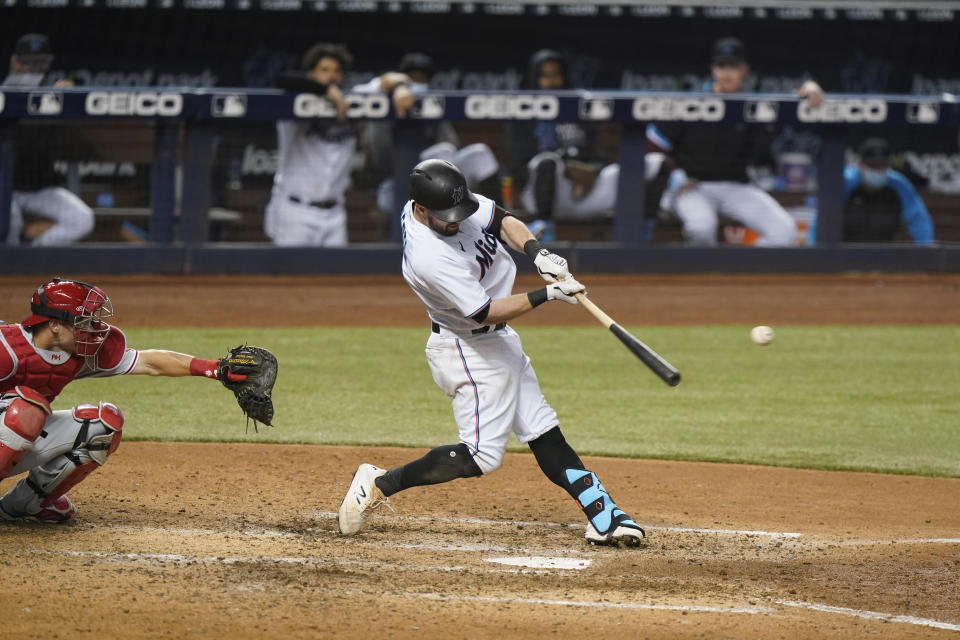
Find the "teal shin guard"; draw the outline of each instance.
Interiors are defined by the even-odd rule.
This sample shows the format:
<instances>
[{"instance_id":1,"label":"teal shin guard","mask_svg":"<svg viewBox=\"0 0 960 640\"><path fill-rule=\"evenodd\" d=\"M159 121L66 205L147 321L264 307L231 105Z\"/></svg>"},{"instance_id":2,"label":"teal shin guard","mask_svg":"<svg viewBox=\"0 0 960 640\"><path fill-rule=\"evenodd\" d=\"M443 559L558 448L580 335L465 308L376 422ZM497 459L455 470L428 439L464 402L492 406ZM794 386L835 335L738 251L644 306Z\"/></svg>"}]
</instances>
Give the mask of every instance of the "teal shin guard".
<instances>
[{"instance_id":1,"label":"teal shin guard","mask_svg":"<svg viewBox=\"0 0 960 640\"><path fill-rule=\"evenodd\" d=\"M588 470L568 468L564 470L564 478L567 484L566 489L577 501L588 519L599 534L608 533L621 524L626 524L641 529L626 513L619 509L598 479L594 473Z\"/></svg>"}]
</instances>

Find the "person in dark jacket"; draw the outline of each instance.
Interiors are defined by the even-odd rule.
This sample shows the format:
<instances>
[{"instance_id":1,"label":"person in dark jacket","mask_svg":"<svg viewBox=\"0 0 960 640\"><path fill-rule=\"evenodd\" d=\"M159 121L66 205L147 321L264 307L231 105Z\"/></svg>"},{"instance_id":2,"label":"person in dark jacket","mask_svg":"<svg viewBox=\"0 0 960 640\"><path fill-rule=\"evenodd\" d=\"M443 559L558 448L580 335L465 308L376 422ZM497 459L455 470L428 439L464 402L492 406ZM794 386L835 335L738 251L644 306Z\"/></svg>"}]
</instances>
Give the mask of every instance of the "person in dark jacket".
<instances>
[{"instance_id":1,"label":"person in dark jacket","mask_svg":"<svg viewBox=\"0 0 960 640\"><path fill-rule=\"evenodd\" d=\"M892 154L888 142L881 138L868 138L858 148L859 162L846 166L844 173L844 188L845 200L842 238L844 242L893 242L904 227L917 245L931 245L934 240L934 227L930 214L914 186L905 175L891 168ZM809 240L812 245L816 236L816 226L812 223L809 233Z\"/></svg>"},{"instance_id":2,"label":"person in dark jacket","mask_svg":"<svg viewBox=\"0 0 960 640\"><path fill-rule=\"evenodd\" d=\"M663 204L675 213L682 223L687 242L692 245L709 246L717 244L718 215L722 213L759 234L756 246L792 246L798 241L795 221L774 198L749 182L747 167L771 163L770 146L775 136L772 128L761 125L725 125L718 123L652 123L647 130L647 137L654 149L667 153L675 166ZM750 70L745 46L737 38L722 38L713 44L711 63L712 80L703 87L704 92L727 94L739 91ZM823 100L823 91L816 82L807 81L796 91L815 107Z\"/></svg>"}]
</instances>

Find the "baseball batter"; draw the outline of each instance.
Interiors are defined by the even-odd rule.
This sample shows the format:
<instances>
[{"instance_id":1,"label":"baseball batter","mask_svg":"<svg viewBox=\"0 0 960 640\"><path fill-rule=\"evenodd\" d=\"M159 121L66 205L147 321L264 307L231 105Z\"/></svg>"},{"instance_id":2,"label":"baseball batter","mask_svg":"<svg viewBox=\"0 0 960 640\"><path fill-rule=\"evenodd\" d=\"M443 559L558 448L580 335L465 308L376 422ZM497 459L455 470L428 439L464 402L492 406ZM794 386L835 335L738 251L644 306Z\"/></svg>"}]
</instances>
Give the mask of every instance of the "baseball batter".
<instances>
[{"instance_id":1,"label":"baseball batter","mask_svg":"<svg viewBox=\"0 0 960 640\"><path fill-rule=\"evenodd\" d=\"M302 73L286 74L279 79L278 87L289 90L314 93L330 100L336 108L339 116L337 121L303 120L278 121L277 126L278 148L278 164L270 200L265 213L264 232L276 245L344 246L348 243L345 193L351 183L350 172L357 144L357 128L355 123L346 121L347 104L340 88L344 75L352 60L350 53L341 45L317 44L305 53L301 65ZM414 102L405 74L388 73L352 88L352 93L372 93L390 90L396 112L402 116Z\"/></svg>"},{"instance_id":2,"label":"baseball batter","mask_svg":"<svg viewBox=\"0 0 960 640\"><path fill-rule=\"evenodd\" d=\"M564 259L542 248L524 224L490 200L471 192L462 173L451 163L431 158L415 166L410 177L410 198L403 210L403 277L426 307L432 328L425 353L436 384L451 398L460 443L437 447L421 458L388 471L369 464L360 464L338 512L339 529L343 535L357 534L372 509L397 492L416 486L429 485L491 473L501 465L510 431L530 447L544 475L575 498L588 519L586 539L597 544L640 545L645 531L617 506L594 473L586 469L561 432L555 410L545 401L530 361L523 350L519 336L506 322L555 299L577 305L575 294L584 292L584 287L571 276ZM517 268L506 247L527 253L549 285L528 293L511 294Z\"/></svg>"},{"instance_id":3,"label":"baseball batter","mask_svg":"<svg viewBox=\"0 0 960 640\"><path fill-rule=\"evenodd\" d=\"M53 246L69 244L86 236L94 227L94 211L76 195L63 187L51 186L55 181L51 148L53 130L49 125L35 126L21 123L17 128L15 171L10 223L6 239L8 245L20 244L24 228L24 214L40 217L45 223L36 227L37 231L29 230L26 238L33 246ZM49 40L43 34L26 34L17 41L10 62L10 72L1 85L21 89L34 88L48 84L48 73L53 60ZM56 86L72 86L72 82L60 80Z\"/></svg>"},{"instance_id":4,"label":"baseball batter","mask_svg":"<svg viewBox=\"0 0 960 640\"><path fill-rule=\"evenodd\" d=\"M796 244L797 232L794 220L772 196L748 182L747 166L767 163L774 134L768 127L740 125L730 127L720 124L698 123L664 123L647 126L647 137L650 143L670 156L678 168L671 175L668 189L662 201L664 208L674 211L682 223L687 243L695 245L708 246L717 245L718 214L722 213L758 233L757 246L788 246ZM744 44L735 38L723 38L714 43L711 69L714 81L704 86L703 91L721 94L738 92L749 72ZM808 81L796 91L816 107L823 98L823 91L816 82Z\"/></svg>"},{"instance_id":5,"label":"baseball batter","mask_svg":"<svg viewBox=\"0 0 960 640\"><path fill-rule=\"evenodd\" d=\"M119 446L125 417L113 403L81 404L70 409L53 411L50 405L66 385L75 379L124 375L181 376L194 375L218 378L218 361L198 359L186 354L162 350L137 350L129 347L121 330L104 322L114 314L111 301L100 288L80 281L54 279L40 286L31 297L31 314L20 323L0 323L0 480L27 472L0 500L0 521L28 518L47 523L62 523L75 515L76 509L65 493L104 463Z\"/></svg>"}]
</instances>

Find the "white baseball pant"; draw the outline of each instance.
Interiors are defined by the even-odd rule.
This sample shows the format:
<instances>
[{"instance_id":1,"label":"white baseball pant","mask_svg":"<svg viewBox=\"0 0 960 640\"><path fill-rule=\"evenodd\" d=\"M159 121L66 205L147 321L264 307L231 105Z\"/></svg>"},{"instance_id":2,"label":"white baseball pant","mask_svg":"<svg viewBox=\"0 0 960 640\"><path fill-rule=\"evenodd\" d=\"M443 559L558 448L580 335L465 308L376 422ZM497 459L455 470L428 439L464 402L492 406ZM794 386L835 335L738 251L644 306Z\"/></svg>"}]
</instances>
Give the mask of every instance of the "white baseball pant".
<instances>
[{"instance_id":1,"label":"white baseball pant","mask_svg":"<svg viewBox=\"0 0 960 640\"><path fill-rule=\"evenodd\" d=\"M289 198L289 193L275 188L265 211L264 226L265 233L277 246L315 246L338 247L345 246L348 242L346 210L342 201L334 207L327 209L317 208L304 203L293 202Z\"/></svg>"},{"instance_id":2,"label":"white baseball pant","mask_svg":"<svg viewBox=\"0 0 960 640\"><path fill-rule=\"evenodd\" d=\"M601 168L589 192L577 200L573 195L573 183L565 174L563 158L553 151L539 153L531 159L527 166L529 180L521 194L521 204L528 211L536 211L534 196L537 177L537 169L540 163L548 160L555 162L556 184L552 217L559 220L568 219L585 219L603 215L612 216L616 203L620 169L618 164L609 164ZM649 181L658 173L664 160L664 153L646 153L645 158L645 179Z\"/></svg>"},{"instance_id":3,"label":"white baseball pant","mask_svg":"<svg viewBox=\"0 0 960 640\"><path fill-rule=\"evenodd\" d=\"M558 424L556 412L545 400L529 359L523 351L520 336L509 327L484 334L459 337L444 329L439 334L431 333L426 349L426 355L435 382L451 400L461 442L467 446L482 471L487 474L498 468L502 462L509 434L513 432L520 443L526 443L539 437Z\"/></svg>"},{"instance_id":4,"label":"white baseball pant","mask_svg":"<svg viewBox=\"0 0 960 640\"><path fill-rule=\"evenodd\" d=\"M550 150L535 155L527 165L528 181L520 195L522 207L528 211L537 211L534 197L538 165L545 161L554 161L556 177L552 217L559 220L566 219L581 219L605 215L612 215L616 200L617 187L619 176L619 165L614 164L603 166L589 192L579 199L573 197L573 182L564 174L564 161L560 155Z\"/></svg>"},{"instance_id":5,"label":"white baseball pant","mask_svg":"<svg viewBox=\"0 0 960 640\"><path fill-rule=\"evenodd\" d=\"M678 194L665 195L673 210L682 222L685 237L690 245L712 246L717 244L718 214L722 213L759 234L756 246L778 247L795 245L797 236L796 226L793 219L774 198L754 185L736 182L700 182L694 187L684 190Z\"/></svg>"},{"instance_id":6,"label":"white baseball pant","mask_svg":"<svg viewBox=\"0 0 960 640\"><path fill-rule=\"evenodd\" d=\"M105 463L109 454L104 443L120 433L106 427L99 419L82 421L75 418L73 410L57 410L47 417L41 434L10 472L9 478L28 471L30 476L24 476L0 498L0 506L7 517L17 517L38 512L45 497L38 494L34 487L41 487L47 495L66 482L71 486L84 478L88 470L78 478L70 478L71 473L82 465L96 467ZM9 396L0 401L2 405L8 404L13 398ZM102 446L91 446L95 442Z\"/></svg>"},{"instance_id":7,"label":"white baseball pant","mask_svg":"<svg viewBox=\"0 0 960 640\"><path fill-rule=\"evenodd\" d=\"M27 213L53 221L53 225L34 239L31 244L35 246L51 246L66 245L79 240L91 232L94 226L94 211L76 195L63 187L49 187L36 191L14 191L11 203L11 214L7 245L19 245L23 224L23 214Z\"/></svg>"}]
</instances>

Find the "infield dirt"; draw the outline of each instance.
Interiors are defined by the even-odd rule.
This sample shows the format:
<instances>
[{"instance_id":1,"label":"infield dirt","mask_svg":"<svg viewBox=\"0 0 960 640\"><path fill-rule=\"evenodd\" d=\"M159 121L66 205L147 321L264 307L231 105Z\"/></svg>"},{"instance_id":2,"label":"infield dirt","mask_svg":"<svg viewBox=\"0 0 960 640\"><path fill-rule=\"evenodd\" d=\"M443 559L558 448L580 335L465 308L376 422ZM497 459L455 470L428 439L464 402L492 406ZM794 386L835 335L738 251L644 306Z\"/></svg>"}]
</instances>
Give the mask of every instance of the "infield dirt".
<instances>
[{"instance_id":1,"label":"infield dirt","mask_svg":"<svg viewBox=\"0 0 960 640\"><path fill-rule=\"evenodd\" d=\"M591 547L583 541L583 518L570 498L543 478L530 454L509 454L502 468L488 477L405 491L372 518L370 527L352 539L337 536L334 514L358 462L390 467L424 452L416 449L273 445L126 442L106 464L70 493L80 513L66 526L15 523L0 525L0 597L5 615L3 638L223 638L502 638L571 637L610 638L960 638L960 479L586 457L621 506L648 528L648 544L637 551ZM622 324L754 324L956 323L960 318L960 276L583 276L593 298ZM424 325L423 309L399 278L91 277L113 297L120 326L241 326L374 325ZM1 279L0 319L19 320L39 277L10 277ZM512 324L591 324L586 312L560 306L556 313L532 315ZM539 281L522 279L520 290Z\"/></svg>"}]
</instances>

